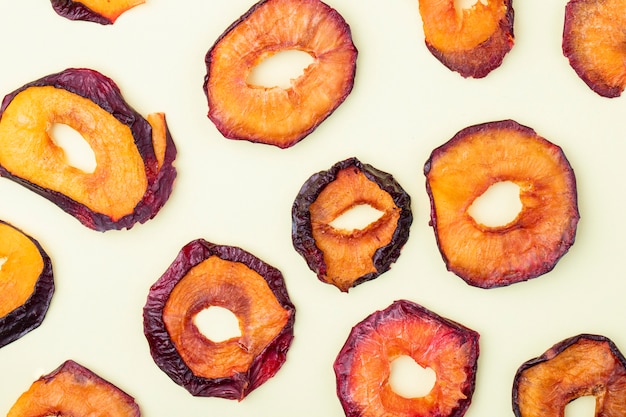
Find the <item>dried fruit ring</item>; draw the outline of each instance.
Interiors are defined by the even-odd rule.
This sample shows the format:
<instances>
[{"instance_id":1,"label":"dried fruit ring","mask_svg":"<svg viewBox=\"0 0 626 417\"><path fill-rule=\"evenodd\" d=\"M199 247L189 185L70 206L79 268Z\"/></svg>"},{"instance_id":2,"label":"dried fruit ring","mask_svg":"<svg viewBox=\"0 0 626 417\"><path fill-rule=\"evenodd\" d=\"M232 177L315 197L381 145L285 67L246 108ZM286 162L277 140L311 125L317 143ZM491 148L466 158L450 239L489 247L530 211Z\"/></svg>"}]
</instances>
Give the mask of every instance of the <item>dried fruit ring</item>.
<instances>
[{"instance_id":1,"label":"dried fruit ring","mask_svg":"<svg viewBox=\"0 0 626 417\"><path fill-rule=\"evenodd\" d=\"M314 271L321 281L332 284L344 292L361 283L375 278L389 269L399 256L402 248L408 239L412 217L410 197L392 176L354 158L351 158L337 163L328 170L314 174L304 183L295 200L292 210L292 239L294 247L305 259L310 269ZM362 229L352 230L344 230L333 227L331 223L340 216L355 207L366 204L383 213L378 219Z\"/></svg>"},{"instance_id":2,"label":"dried fruit ring","mask_svg":"<svg viewBox=\"0 0 626 417\"><path fill-rule=\"evenodd\" d=\"M187 244L164 274L151 288L144 310L144 330L154 361L170 378L196 396L210 396L241 400L253 390L275 375L286 359L287 351L293 338L293 329L295 318L295 308L289 298L282 275L279 271L238 247L218 246L200 239ZM228 309L238 318L241 331L241 336L221 341L213 341L203 335L194 323L196 315L212 305Z\"/></svg>"},{"instance_id":3,"label":"dried fruit ring","mask_svg":"<svg viewBox=\"0 0 626 417\"><path fill-rule=\"evenodd\" d=\"M626 415L626 360L613 342L606 337L599 335L582 334L564 340L556 344L543 354L522 364L516 373L513 386L513 410L516 417L545 416L563 416L566 405L579 397L591 395L596 398L595 416L614 417Z\"/></svg>"},{"instance_id":4,"label":"dried fruit ring","mask_svg":"<svg viewBox=\"0 0 626 417\"><path fill-rule=\"evenodd\" d=\"M78 1L72 0L51 0L52 7L59 15L68 19L73 20L89 21L105 25L113 24L121 14L138 5L145 3L145 0L82 0Z\"/></svg>"},{"instance_id":5,"label":"dried fruit ring","mask_svg":"<svg viewBox=\"0 0 626 417\"><path fill-rule=\"evenodd\" d=\"M507 285L539 276L551 270L574 242L579 217L575 175L561 148L539 136L534 131L511 120L473 125L459 132L449 141L433 151L424 168L431 205L431 221L441 253L448 269L473 286L488 288ZM473 202L495 183L507 181L518 184L522 209L514 220L504 225L492 227L477 222L468 211Z\"/></svg>"},{"instance_id":6,"label":"dried fruit ring","mask_svg":"<svg viewBox=\"0 0 626 417\"><path fill-rule=\"evenodd\" d=\"M405 300L398 300L384 310L375 312L354 327L334 363L337 385L337 393L346 415L350 417L372 417L385 415L461 417L470 405L474 389L479 351L479 334L453 321L443 318L419 305ZM406 398L395 393L389 382L391 362L403 355L409 356L422 367L434 370L436 377L435 385L426 396L413 398Z\"/></svg>"},{"instance_id":7,"label":"dried fruit ring","mask_svg":"<svg viewBox=\"0 0 626 417\"><path fill-rule=\"evenodd\" d=\"M344 101L352 89L356 67L357 51L352 42L350 28L338 12L319 0L261 0L223 33L206 55L207 74L205 78L204 89L208 99L209 111L208 116L226 138L239 139L274 145L283 148L290 147L308 135ZM268 88L248 84L247 79L252 69L265 58L283 50L299 50L310 54L314 59L301 76L292 81L292 86L286 89L278 87Z\"/></svg>"}]
</instances>

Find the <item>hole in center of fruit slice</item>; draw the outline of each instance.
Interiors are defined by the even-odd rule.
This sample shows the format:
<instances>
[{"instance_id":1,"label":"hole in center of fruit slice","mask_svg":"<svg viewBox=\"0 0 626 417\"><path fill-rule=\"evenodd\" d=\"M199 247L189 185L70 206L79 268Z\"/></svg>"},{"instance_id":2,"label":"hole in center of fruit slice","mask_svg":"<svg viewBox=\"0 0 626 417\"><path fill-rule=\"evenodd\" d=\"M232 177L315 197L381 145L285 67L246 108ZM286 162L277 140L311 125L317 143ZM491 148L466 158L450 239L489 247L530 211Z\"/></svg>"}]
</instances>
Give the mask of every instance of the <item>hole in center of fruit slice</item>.
<instances>
[{"instance_id":1,"label":"hole in center of fruit slice","mask_svg":"<svg viewBox=\"0 0 626 417\"><path fill-rule=\"evenodd\" d=\"M402 355L393 360L390 365L390 373L389 382L393 392L405 398L417 398L426 396L431 391L435 384L436 380L436 374L434 370L430 368L425 368L419 365L414 359L407 355Z\"/></svg>"},{"instance_id":2,"label":"hole in center of fruit slice","mask_svg":"<svg viewBox=\"0 0 626 417\"><path fill-rule=\"evenodd\" d=\"M291 81L301 76L306 68L315 61L311 55L303 51L295 50L288 50L280 51L262 60L260 63L253 67L246 81L250 85L267 88L278 87L285 89L291 87Z\"/></svg>"},{"instance_id":3,"label":"hole in center of fruit slice","mask_svg":"<svg viewBox=\"0 0 626 417\"><path fill-rule=\"evenodd\" d=\"M596 397L592 395L588 395L579 397L568 403L565 407L564 413L564 417L593 417L596 413L595 414L596 402Z\"/></svg>"},{"instance_id":4,"label":"hole in center of fruit slice","mask_svg":"<svg viewBox=\"0 0 626 417\"><path fill-rule=\"evenodd\" d=\"M86 173L93 173L96 168L96 159L93 150L80 133L68 125L60 123L54 123L49 130L50 137L55 144L57 146L63 150L67 164L81 170Z\"/></svg>"},{"instance_id":5,"label":"hole in center of fruit slice","mask_svg":"<svg viewBox=\"0 0 626 417\"><path fill-rule=\"evenodd\" d=\"M488 4L488 0L454 0L454 4L455 8L457 11L461 11L465 9L470 9L477 3L483 3L481 4L486 5Z\"/></svg>"},{"instance_id":6,"label":"hole in center of fruit slice","mask_svg":"<svg viewBox=\"0 0 626 417\"><path fill-rule=\"evenodd\" d=\"M358 204L349 209L333 220L333 221L328 224L335 229L348 231L349 232L356 230L362 230L379 219L384 213L368 204Z\"/></svg>"},{"instance_id":7,"label":"hole in center of fruit slice","mask_svg":"<svg viewBox=\"0 0 626 417\"><path fill-rule=\"evenodd\" d=\"M212 341L217 343L236 338L241 337L241 331L238 318L229 310L225 308L217 306L210 306L202 310L195 316L194 323L202 335Z\"/></svg>"},{"instance_id":8,"label":"hole in center of fruit slice","mask_svg":"<svg viewBox=\"0 0 626 417\"><path fill-rule=\"evenodd\" d=\"M522 208L522 204L519 196L520 192L520 187L516 184L510 181L501 181L494 184L485 191L482 195L475 199L469 208L468 213L476 222L485 226L494 228L504 226L515 220Z\"/></svg>"},{"instance_id":9,"label":"hole in center of fruit slice","mask_svg":"<svg viewBox=\"0 0 626 417\"><path fill-rule=\"evenodd\" d=\"M0 257L0 271L1 271L3 266L6 262L8 259L8 257Z\"/></svg>"}]
</instances>

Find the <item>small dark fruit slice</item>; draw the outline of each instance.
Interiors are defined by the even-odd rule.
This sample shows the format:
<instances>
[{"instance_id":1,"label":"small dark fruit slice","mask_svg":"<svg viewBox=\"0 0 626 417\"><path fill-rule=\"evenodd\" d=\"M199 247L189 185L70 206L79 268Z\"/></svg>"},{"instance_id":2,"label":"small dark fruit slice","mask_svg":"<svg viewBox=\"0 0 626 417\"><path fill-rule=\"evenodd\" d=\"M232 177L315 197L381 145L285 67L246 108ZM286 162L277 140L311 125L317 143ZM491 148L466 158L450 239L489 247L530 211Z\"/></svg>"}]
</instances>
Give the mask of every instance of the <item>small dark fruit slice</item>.
<instances>
[{"instance_id":1,"label":"small dark fruit slice","mask_svg":"<svg viewBox=\"0 0 626 417\"><path fill-rule=\"evenodd\" d=\"M28 390L21 395L9 411L6 417L43 416L96 416L123 417L137 417L141 415L139 407L131 396L86 368L72 360L68 360L50 374L41 377L32 384Z\"/></svg>"},{"instance_id":2,"label":"small dark fruit slice","mask_svg":"<svg viewBox=\"0 0 626 417\"><path fill-rule=\"evenodd\" d=\"M138 5L145 3L145 0L82 0L78 1L72 0L51 0L52 8L61 16L71 20L79 20L93 22L105 25L113 24L121 14Z\"/></svg>"},{"instance_id":3,"label":"small dark fruit slice","mask_svg":"<svg viewBox=\"0 0 626 417\"><path fill-rule=\"evenodd\" d=\"M334 285L343 292L347 292L350 288L377 277L388 270L399 256L402 248L408 239L410 226L413 220L410 197L392 176L354 158L350 158L337 163L328 170L315 173L304 183L295 199L292 209L292 240L295 249L306 261L310 269L315 272L321 281ZM348 230L333 227L330 223L353 208L364 204L368 205L383 213L379 218L362 229Z\"/></svg>"},{"instance_id":4,"label":"small dark fruit slice","mask_svg":"<svg viewBox=\"0 0 626 417\"><path fill-rule=\"evenodd\" d=\"M511 0L489 0L488 2L478 1L469 8L462 8L455 5L455 0L419 0L419 10L422 18L426 44L431 53L447 67L465 77L482 78L501 65L506 54L512 49L514 42L513 26L514 14Z\"/></svg>"},{"instance_id":5,"label":"small dark fruit slice","mask_svg":"<svg viewBox=\"0 0 626 417\"><path fill-rule=\"evenodd\" d=\"M173 381L187 389L193 396L209 396L240 400L276 374L285 361L293 336L295 309L289 298L281 272L240 248L216 245L199 238L184 246L173 263L151 288L144 309L144 330L154 361ZM222 341L213 341L203 335L193 321L197 314L212 306L228 309L238 318L241 335Z\"/></svg>"},{"instance_id":6,"label":"small dark fruit slice","mask_svg":"<svg viewBox=\"0 0 626 417\"><path fill-rule=\"evenodd\" d=\"M582 396L594 396L596 401L595 417L620 417L626 415L626 360L613 342L605 336L589 334L580 334L557 343L542 355L523 363L516 373L513 386L513 410L516 417L538 417L563 416L566 404Z\"/></svg>"},{"instance_id":7,"label":"small dark fruit slice","mask_svg":"<svg viewBox=\"0 0 626 417\"><path fill-rule=\"evenodd\" d=\"M55 289L51 260L38 241L6 222L0 220L0 348L20 338L40 325L43 321L48 310Z\"/></svg>"},{"instance_id":8,"label":"small dark fruit slice","mask_svg":"<svg viewBox=\"0 0 626 417\"><path fill-rule=\"evenodd\" d=\"M433 417L460 417L465 413L471 402L475 385L479 347L479 334L457 323L442 317L411 301L398 300L382 311L376 311L354 327L334 363L338 396L347 417L408 416ZM409 356L422 367L432 369L436 375L435 385L426 396L407 398L395 393L389 381L391 362L403 355Z\"/></svg>"},{"instance_id":9,"label":"small dark fruit slice","mask_svg":"<svg viewBox=\"0 0 626 417\"><path fill-rule=\"evenodd\" d=\"M577 225L579 218L576 183L574 173L561 148L536 134L534 130L510 120L475 125L461 130L449 141L433 151L424 168L431 205L431 219L438 245L447 268L473 286L488 288L504 286L537 277L550 271L574 243ZM501 182L511 182L519 186L522 209L514 220L502 226L487 226L476 221L468 211L473 202L495 184Z\"/></svg>"},{"instance_id":10,"label":"small dark fruit slice","mask_svg":"<svg viewBox=\"0 0 626 417\"><path fill-rule=\"evenodd\" d=\"M353 43L349 26L338 12L319 0L261 0L229 27L219 38L206 55L207 74L205 78L204 89L207 96L209 109L208 117L226 138L246 140L286 148L292 146L309 134L343 102L352 90L356 68L357 51ZM315 61L305 69L303 74L294 80L289 88L274 87L270 88L246 83L253 68L266 58L284 50L298 50L310 54Z\"/></svg>"},{"instance_id":11,"label":"small dark fruit slice","mask_svg":"<svg viewBox=\"0 0 626 417\"><path fill-rule=\"evenodd\" d=\"M562 47L564 55L568 58L570 64L577 74L593 91L602 96L611 98L620 96L626 85L626 51L624 47L626 36L624 29L626 25L626 0L571 0L566 4Z\"/></svg>"},{"instance_id":12,"label":"small dark fruit slice","mask_svg":"<svg viewBox=\"0 0 626 417\"><path fill-rule=\"evenodd\" d=\"M153 218L169 198L176 175L173 163L177 152L162 112L151 114L145 119L125 102L118 87L112 80L91 69L68 69L27 84L6 96L0 108L0 175L12 179L48 199L90 228L100 231L128 228ZM55 124L67 125L79 132L94 152L97 166L93 172L86 172L69 164L63 149L52 140L50 129Z\"/></svg>"}]
</instances>

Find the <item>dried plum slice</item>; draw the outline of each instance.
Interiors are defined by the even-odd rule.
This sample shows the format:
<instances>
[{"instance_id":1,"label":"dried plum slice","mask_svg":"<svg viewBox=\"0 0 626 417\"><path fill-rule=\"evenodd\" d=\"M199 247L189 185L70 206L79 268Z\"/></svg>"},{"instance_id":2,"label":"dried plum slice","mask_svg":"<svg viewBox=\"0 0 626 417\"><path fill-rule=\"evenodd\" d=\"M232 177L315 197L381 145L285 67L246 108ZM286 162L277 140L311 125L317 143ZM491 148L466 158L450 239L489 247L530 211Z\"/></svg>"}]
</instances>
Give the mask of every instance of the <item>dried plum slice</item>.
<instances>
[{"instance_id":1,"label":"dried plum slice","mask_svg":"<svg viewBox=\"0 0 626 417\"><path fill-rule=\"evenodd\" d=\"M125 12L138 5L145 3L145 0L82 0L78 1L72 0L51 0L52 7L57 14L68 19L86 21L107 25L115 23L118 17Z\"/></svg>"},{"instance_id":2,"label":"dried plum slice","mask_svg":"<svg viewBox=\"0 0 626 417\"><path fill-rule=\"evenodd\" d=\"M173 163L176 156L176 149L162 112L151 114L146 120L125 102L118 87L112 80L91 69L68 69L27 84L6 96L0 108L0 175L12 179L48 199L88 227L99 231L128 228L153 218L169 198L176 175ZM79 132L94 152L97 166L93 172L86 172L68 163L63 150L52 139L50 130L55 123L67 125Z\"/></svg>"},{"instance_id":3,"label":"dried plum slice","mask_svg":"<svg viewBox=\"0 0 626 417\"><path fill-rule=\"evenodd\" d=\"M151 288L144 309L144 331L154 360L164 373L195 396L209 396L240 400L276 374L285 361L293 336L295 308L290 300L281 272L238 247L215 245L199 238L184 246L173 263ZM213 341L203 335L194 322L197 314L212 306L228 309L238 318L241 335L222 341Z\"/></svg>"},{"instance_id":4,"label":"dried plum slice","mask_svg":"<svg viewBox=\"0 0 626 417\"><path fill-rule=\"evenodd\" d=\"M354 158L350 158L337 163L328 170L315 173L301 187L292 207L292 239L294 248L306 261L310 269L315 272L321 281L334 285L346 293L350 288L377 277L388 270L399 256L402 248L408 239L410 226L413 220L410 197L392 176ZM333 227L331 223L341 215L362 203L382 212L380 218L362 229L346 230Z\"/></svg>"},{"instance_id":5,"label":"dried plum slice","mask_svg":"<svg viewBox=\"0 0 626 417\"><path fill-rule=\"evenodd\" d=\"M337 394L347 417L404 416L460 417L464 415L471 402L474 391L479 351L479 333L447 319L411 301L398 300L384 310L374 312L352 329L334 364L337 386ZM435 384L426 396L408 398L395 393L389 381L391 362L403 355L409 356L422 367L434 370L436 377Z\"/></svg>"}]
</instances>

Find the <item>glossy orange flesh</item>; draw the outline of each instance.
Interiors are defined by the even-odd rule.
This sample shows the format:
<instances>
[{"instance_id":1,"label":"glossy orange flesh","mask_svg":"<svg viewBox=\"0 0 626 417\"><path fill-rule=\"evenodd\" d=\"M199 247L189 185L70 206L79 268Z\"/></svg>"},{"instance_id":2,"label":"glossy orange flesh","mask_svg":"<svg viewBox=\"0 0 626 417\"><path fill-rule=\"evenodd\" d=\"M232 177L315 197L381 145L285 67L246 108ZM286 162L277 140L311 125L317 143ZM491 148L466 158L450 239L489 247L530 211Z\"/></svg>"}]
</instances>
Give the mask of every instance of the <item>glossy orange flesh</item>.
<instances>
[{"instance_id":1,"label":"glossy orange flesh","mask_svg":"<svg viewBox=\"0 0 626 417\"><path fill-rule=\"evenodd\" d=\"M138 5L145 3L145 0L80 0L81 3L94 12L108 19L112 23L114 23L120 15Z\"/></svg>"}]
</instances>

